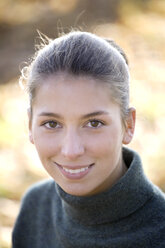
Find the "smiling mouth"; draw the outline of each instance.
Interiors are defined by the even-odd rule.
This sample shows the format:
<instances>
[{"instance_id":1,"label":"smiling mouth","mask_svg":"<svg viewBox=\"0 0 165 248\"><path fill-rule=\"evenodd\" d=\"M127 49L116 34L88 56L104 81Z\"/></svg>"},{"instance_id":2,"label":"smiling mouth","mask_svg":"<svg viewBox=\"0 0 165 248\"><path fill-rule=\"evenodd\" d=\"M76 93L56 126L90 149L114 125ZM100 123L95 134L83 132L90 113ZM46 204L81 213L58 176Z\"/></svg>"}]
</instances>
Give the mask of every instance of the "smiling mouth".
<instances>
[{"instance_id":1,"label":"smiling mouth","mask_svg":"<svg viewBox=\"0 0 165 248\"><path fill-rule=\"evenodd\" d=\"M71 173L72 174L80 173L85 171L90 167L88 166L80 169L70 169L63 167L62 166L63 170L65 170L67 172Z\"/></svg>"},{"instance_id":2,"label":"smiling mouth","mask_svg":"<svg viewBox=\"0 0 165 248\"><path fill-rule=\"evenodd\" d=\"M75 179L77 178L78 179L84 176L89 172L91 168L94 164L94 163L91 164L87 166L63 166L55 162L55 163L58 167L64 176L65 175L67 177L75 178Z\"/></svg>"}]
</instances>

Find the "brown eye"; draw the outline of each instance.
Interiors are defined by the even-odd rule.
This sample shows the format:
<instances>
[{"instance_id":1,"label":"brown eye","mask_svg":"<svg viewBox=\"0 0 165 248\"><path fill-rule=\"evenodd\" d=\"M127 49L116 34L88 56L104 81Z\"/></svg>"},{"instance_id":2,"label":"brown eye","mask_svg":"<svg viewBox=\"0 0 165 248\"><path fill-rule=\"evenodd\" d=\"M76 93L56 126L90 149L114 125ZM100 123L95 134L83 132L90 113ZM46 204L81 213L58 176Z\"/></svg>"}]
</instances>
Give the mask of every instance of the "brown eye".
<instances>
[{"instance_id":1,"label":"brown eye","mask_svg":"<svg viewBox=\"0 0 165 248\"><path fill-rule=\"evenodd\" d=\"M53 129L58 128L61 126L55 121L49 121L45 123L44 126L49 129Z\"/></svg>"},{"instance_id":2,"label":"brown eye","mask_svg":"<svg viewBox=\"0 0 165 248\"><path fill-rule=\"evenodd\" d=\"M104 125L105 124L98 120L92 120L88 122L87 126L92 128L96 128L100 127Z\"/></svg>"},{"instance_id":3,"label":"brown eye","mask_svg":"<svg viewBox=\"0 0 165 248\"><path fill-rule=\"evenodd\" d=\"M90 123L92 127L98 127L100 123L99 121L91 121Z\"/></svg>"}]
</instances>

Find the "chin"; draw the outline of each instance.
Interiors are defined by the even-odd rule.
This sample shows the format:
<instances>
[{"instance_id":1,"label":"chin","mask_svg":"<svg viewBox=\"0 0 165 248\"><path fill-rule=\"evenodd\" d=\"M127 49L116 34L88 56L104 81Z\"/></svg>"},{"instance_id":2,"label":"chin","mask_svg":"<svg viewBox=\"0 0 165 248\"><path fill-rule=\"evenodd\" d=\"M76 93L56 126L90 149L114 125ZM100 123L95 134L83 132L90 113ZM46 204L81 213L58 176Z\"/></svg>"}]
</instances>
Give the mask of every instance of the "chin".
<instances>
[{"instance_id":1,"label":"chin","mask_svg":"<svg viewBox=\"0 0 165 248\"><path fill-rule=\"evenodd\" d=\"M84 196L88 196L92 195L91 191L87 190L84 190L84 187L83 189L78 187L79 186L74 185L70 187L64 187L60 186L66 193L74 196L80 196L78 197Z\"/></svg>"}]
</instances>

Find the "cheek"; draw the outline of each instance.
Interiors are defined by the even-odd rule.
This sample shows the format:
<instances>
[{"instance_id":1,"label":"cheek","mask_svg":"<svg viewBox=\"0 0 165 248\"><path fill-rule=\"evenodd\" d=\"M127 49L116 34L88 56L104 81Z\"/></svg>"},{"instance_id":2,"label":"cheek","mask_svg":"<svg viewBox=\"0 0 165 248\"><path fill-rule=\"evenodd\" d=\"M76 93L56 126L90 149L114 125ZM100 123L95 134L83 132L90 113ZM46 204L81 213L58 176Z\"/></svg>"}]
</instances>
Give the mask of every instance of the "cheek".
<instances>
[{"instance_id":1,"label":"cheek","mask_svg":"<svg viewBox=\"0 0 165 248\"><path fill-rule=\"evenodd\" d=\"M112 156L113 153L119 152L121 147L122 147L122 136L121 129L116 127L114 128L110 128L106 130L106 132L100 134L95 137L88 137L88 151L89 149L91 153L95 154L95 156L101 157L108 156L106 155Z\"/></svg>"},{"instance_id":2,"label":"cheek","mask_svg":"<svg viewBox=\"0 0 165 248\"><path fill-rule=\"evenodd\" d=\"M34 139L34 144L38 153L39 156L41 160L42 161L46 160L46 159L51 157L57 154L59 150L59 143L58 139L53 137L53 135L50 136L42 134L38 132L34 132L33 141Z\"/></svg>"}]
</instances>

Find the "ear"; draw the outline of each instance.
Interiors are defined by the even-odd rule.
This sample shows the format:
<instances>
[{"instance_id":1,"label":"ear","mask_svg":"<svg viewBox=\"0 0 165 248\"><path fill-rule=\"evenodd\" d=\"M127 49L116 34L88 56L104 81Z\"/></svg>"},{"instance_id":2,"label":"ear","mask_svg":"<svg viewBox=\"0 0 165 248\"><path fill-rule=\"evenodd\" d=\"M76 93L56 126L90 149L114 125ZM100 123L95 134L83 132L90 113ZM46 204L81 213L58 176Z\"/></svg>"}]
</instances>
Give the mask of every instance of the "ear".
<instances>
[{"instance_id":1,"label":"ear","mask_svg":"<svg viewBox=\"0 0 165 248\"><path fill-rule=\"evenodd\" d=\"M29 139L32 144L34 144L32 133L32 112L30 108L27 109L27 110L29 125L28 123L29 131Z\"/></svg>"},{"instance_id":2,"label":"ear","mask_svg":"<svg viewBox=\"0 0 165 248\"><path fill-rule=\"evenodd\" d=\"M133 137L135 128L136 115L136 111L135 108L130 108L129 111L128 118L127 116L126 122L126 126L123 137L122 143L125 144L129 144L131 141Z\"/></svg>"}]
</instances>

